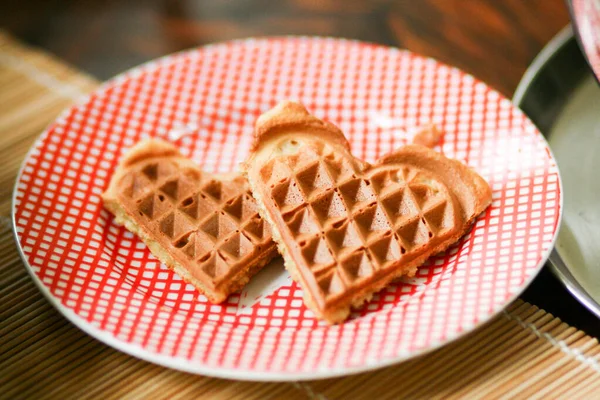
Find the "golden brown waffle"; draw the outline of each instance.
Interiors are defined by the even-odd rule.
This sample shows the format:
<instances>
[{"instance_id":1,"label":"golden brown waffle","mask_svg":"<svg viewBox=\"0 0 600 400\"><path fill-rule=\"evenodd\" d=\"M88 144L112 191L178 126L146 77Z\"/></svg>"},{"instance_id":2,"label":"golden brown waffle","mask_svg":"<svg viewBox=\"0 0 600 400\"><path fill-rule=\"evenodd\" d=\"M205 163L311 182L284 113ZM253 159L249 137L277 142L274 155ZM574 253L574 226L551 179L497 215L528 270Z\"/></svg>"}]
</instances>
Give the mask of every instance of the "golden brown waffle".
<instances>
[{"instance_id":1,"label":"golden brown waffle","mask_svg":"<svg viewBox=\"0 0 600 400\"><path fill-rule=\"evenodd\" d=\"M217 303L224 301L231 293L243 287L249 278L277 254L268 225L258 215L256 203L249 192L246 180L238 175L228 179L203 172L190 160L182 156L176 148L170 144L159 140L146 140L138 144L127 153L116 170L106 191L103 195L104 204L116 217L115 221L137 235L145 242L156 257L207 296L210 301Z\"/></svg>"},{"instance_id":2,"label":"golden brown waffle","mask_svg":"<svg viewBox=\"0 0 600 400\"><path fill-rule=\"evenodd\" d=\"M358 306L395 278L405 275L412 276L428 257L446 249L466 233L474 220L491 202L491 190L482 178L462 164L422 146L414 145L406 146L383 157L372 166L351 156L347 141L339 129L312 116L300 104L285 102L260 117L256 126L254 148L244 167L263 216L270 224L287 268L303 289L306 303L318 316L332 323L343 321L349 314L351 306Z\"/></svg>"}]
</instances>

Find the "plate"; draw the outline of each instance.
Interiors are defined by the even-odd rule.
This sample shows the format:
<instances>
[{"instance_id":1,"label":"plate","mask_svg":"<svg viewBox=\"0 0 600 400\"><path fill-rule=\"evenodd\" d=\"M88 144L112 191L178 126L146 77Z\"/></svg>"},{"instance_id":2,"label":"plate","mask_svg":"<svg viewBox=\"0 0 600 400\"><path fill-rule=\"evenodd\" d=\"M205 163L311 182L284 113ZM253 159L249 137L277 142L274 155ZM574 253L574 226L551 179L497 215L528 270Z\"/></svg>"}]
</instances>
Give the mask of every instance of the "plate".
<instances>
[{"instance_id":1,"label":"plate","mask_svg":"<svg viewBox=\"0 0 600 400\"><path fill-rule=\"evenodd\" d=\"M597 117L596 106L600 101L600 89L587 65L584 57L576 42L572 29L568 26L546 46L528 70L518 87L513 102L524 110L547 137L561 168L564 185L564 218L556 243L556 248L548 258L553 272L574 296L596 316L600 317L600 254L598 243L600 239L600 211L597 200L600 195L600 185L596 177L600 163L595 154L600 145L600 122Z\"/></svg>"},{"instance_id":2,"label":"plate","mask_svg":"<svg viewBox=\"0 0 600 400\"><path fill-rule=\"evenodd\" d=\"M532 123L510 101L478 80L456 69L406 51L359 42L327 38L287 37L244 40L217 44L163 58L119 76L64 113L42 135L25 160L14 191L14 227L22 255L36 283L55 306L77 326L102 341L132 355L173 368L206 375L249 380L291 380L324 378L374 369L399 362L448 343L492 318L522 291L541 268L553 246L561 212L561 189L558 168L544 139ZM344 324L330 326L316 320L302 302L302 290L290 280L280 261L267 266L240 294L232 295L224 305L214 305L158 262L138 239L114 223L110 214L102 208L100 197L121 155L142 137L155 136L176 142L183 152L211 172L233 171L248 153L255 119L282 99L298 99L319 117L332 121L347 134L354 154L369 161L409 141L418 126L433 121L446 132L440 151L469 165L487 179L493 190L493 203L468 234L446 252L430 259L413 278L401 280L379 293Z\"/></svg>"},{"instance_id":3,"label":"plate","mask_svg":"<svg viewBox=\"0 0 600 400\"><path fill-rule=\"evenodd\" d=\"M600 0L569 0L571 14L574 24L576 34L586 59L593 72L596 79L600 79Z\"/></svg>"}]
</instances>

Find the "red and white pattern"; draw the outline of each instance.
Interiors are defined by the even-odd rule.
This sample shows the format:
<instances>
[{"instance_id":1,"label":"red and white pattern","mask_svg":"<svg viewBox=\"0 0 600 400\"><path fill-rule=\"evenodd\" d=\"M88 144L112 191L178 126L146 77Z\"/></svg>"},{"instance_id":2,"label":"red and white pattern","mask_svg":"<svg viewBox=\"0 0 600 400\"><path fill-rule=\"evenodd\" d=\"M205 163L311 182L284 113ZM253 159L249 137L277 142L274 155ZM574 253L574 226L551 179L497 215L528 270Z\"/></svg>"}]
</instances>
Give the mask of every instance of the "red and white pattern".
<instances>
[{"instance_id":1,"label":"red and white pattern","mask_svg":"<svg viewBox=\"0 0 600 400\"><path fill-rule=\"evenodd\" d=\"M572 0L572 11L579 37L588 62L597 80L600 80L600 0Z\"/></svg>"},{"instance_id":2,"label":"red and white pattern","mask_svg":"<svg viewBox=\"0 0 600 400\"><path fill-rule=\"evenodd\" d=\"M210 46L165 58L122 75L68 111L42 135L25 162L16 186L15 221L21 249L42 289L72 321L86 331L120 349L151 361L197 373L244 379L295 379L331 376L388 365L445 343L487 320L519 294L540 269L554 241L560 215L561 199L558 170L546 143L531 122L506 99L482 83L460 71L405 51L350 41L315 38L278 38L245 40ZM252 281L268 281L272 275L277 281L253 304L243 297L256 295L256 288L232 296L224 305L212 305L192 287L157 262L144 245L125 229L115 225L99 199L120 156L143 136L156 136L173 140L208 171L231 171L246 157L251 141L253 124L259 114L284 99L299 99L311 112L340 126L350 139L353 153L370 161L409 140L416 127L434 120L446 133L441 149L447 156L462 160L485 177L493 188L494 202L470 233L446 253L430 259L415 277L389 286L343 324L331 327L317 321L303 304L301 289L273 266Z\"/></svg>"}]
</instances>

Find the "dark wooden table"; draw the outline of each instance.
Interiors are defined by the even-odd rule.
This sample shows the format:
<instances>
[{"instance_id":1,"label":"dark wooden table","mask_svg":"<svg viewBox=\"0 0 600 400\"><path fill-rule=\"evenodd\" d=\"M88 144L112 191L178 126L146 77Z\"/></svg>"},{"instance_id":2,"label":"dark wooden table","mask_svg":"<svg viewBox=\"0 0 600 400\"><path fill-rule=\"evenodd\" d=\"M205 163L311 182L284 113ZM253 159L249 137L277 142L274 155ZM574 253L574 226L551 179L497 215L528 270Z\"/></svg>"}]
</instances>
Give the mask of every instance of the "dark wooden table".
<instances>
[{"instance_id":1,"label":"dark wooden table","mask_svg":"<svg viewBox=\"0 0 600 400\"><path fill-rule=\"evenodd\" d=\"M293 34L337 36L376 42L408 49L456 66L480 78L510 98L526 68L547 41L569 22L569 15L563 0L371 0L350 1L346 0L188 0L22 0L0 5L0 26L27 43L41 47L100 79L105 79L142 62L176 51L213 42L250 36ZM577 302L552 275L547 267L521 297L592 335L600 338L600 325L597 319Z\"/></svg>"}]
</instances>

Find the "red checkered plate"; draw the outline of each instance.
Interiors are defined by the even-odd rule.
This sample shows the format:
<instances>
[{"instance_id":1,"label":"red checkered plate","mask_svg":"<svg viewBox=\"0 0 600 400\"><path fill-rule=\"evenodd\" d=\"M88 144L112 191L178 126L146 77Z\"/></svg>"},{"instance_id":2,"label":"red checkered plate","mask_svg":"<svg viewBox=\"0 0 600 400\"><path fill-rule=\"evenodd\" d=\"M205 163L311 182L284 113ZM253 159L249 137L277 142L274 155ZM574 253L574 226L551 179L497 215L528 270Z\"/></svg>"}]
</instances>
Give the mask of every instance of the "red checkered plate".
<instances>
[{"instance_id":1,"label":"red checkered plate","mask_svg":"<svg viewBox=\"0 0 600 400\"><path fill-rule=\"evenodd\" d=\"M363 371L395 363L447 343L490 319L525 288L542 266L554 242L561 211L561 191L557 167L546 142L530 121L507 100L484 84L458 70L402 50L344 40L313 38L248 39L210 46L164 58L120 76L65 113L47 129L29 153L16 184L14 208L15 229L24 260L42 291L72 322L96 338L132 355L174 368L202 374L241 379L268 380L314 379ZM102 208L100 197L121 155L142 137L155 136L171 140L208 171L230 172L246 157L251 141L253 124L259 114L283 99L298 99L318 116L334 122L348 135L354 154L369 161L409 141L416 127L434 120L446 133L440 149L448 156L462 160L486 178L493 189L493 204L476 223L474 229L450 250L429 260L414 278L391 284L342 325L330 326L317 321L302 303L302 290L289 279L280 262L273 263L251 280L246 288L221 305L214 305L157 261L137 238L114 224L112 216Z\"/></svg>"}]
</instances>

